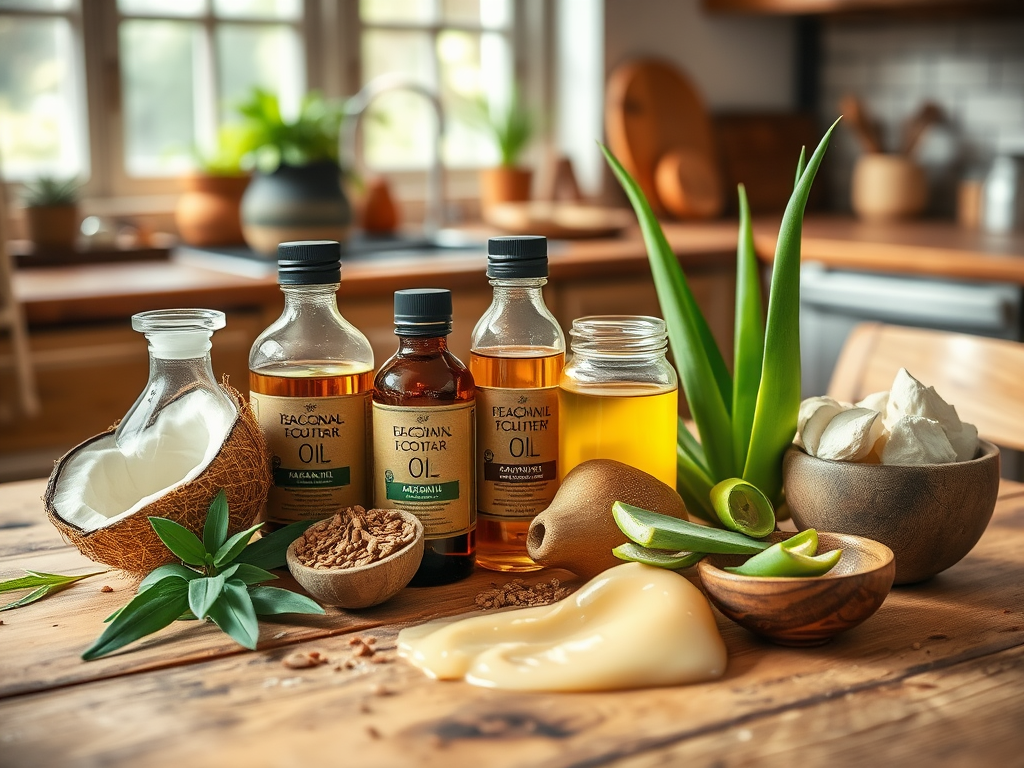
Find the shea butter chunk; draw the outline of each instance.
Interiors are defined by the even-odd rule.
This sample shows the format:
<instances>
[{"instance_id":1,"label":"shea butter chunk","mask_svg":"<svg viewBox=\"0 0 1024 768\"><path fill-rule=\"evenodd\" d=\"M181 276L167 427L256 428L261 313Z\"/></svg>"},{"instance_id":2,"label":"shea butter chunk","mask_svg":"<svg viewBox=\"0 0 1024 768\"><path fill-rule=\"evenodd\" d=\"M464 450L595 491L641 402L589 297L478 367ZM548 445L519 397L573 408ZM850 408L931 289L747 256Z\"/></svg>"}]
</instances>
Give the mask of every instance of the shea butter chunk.
<instances>
[{"instance_id":1,"label":"shea butter chunk","mask_svg":"<svg viewBox=\"0 0 1024 768\"><path fill-rule=\"evenodd\" d=\"M972 459L977 451L978 443L977 430L973 425L962 423L954 407L941 398L933 387L926 387L905 370L901 368L893 382L885 417L886 427L891 431L895 423L905 416L920 416L938 423L944 432L955 453L957 462Z\"/></svg>"},{"instance_id":2,"label":"shea butter chunk","mask_svg":"<svg viewBox=\"0 0 1024 768\"><path fill-rule=\"evenodd\" d=\"M914 415L909 415L901 418L890 426L889 437L881 456L883 464L894 465L909 465L950 463L956 461L957 455L941 425L934 420Z\"/></svg>"},{"instance_id":3,"label":"shea butter chunk","mask_svg":"<svg viewBox=\"0 0 1024 768\"><path fill-rule=\"evenodd\" d=\"M811 455L816 455L821 436L831 420L845 408L834 399L827 397L813 397L805 400L801 403L798 419L798 431L795 443L802 447Z\"/></svg>"},{"instance_id":4,"label":"shea butter chunk","mask_svg":"<svg viewBox=\"0 0 1024 768\"><path fill-rule=\"evenodd\" d=\"M857 407L843 411L832 418L822 435L815 454L818 458L841 461L860 461L869 455L883 431L883 425L881 413L870 409Z\"/></svg>"}]
</instances>

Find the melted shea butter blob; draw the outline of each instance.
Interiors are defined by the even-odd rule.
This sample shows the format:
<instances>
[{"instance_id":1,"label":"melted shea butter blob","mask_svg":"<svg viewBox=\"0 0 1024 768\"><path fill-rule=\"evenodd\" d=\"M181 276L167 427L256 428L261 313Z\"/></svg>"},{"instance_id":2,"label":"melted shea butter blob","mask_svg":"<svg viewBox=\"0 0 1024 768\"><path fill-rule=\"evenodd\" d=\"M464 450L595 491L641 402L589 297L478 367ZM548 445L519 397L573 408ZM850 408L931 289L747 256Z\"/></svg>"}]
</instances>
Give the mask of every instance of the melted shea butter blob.
<instances>
[{"instance_id":1,"label":"melted shea butter blob","mask_svg":"<svg viewBox=\"0 0 1024 768\"><path fill-rule=\"evenodd\" d=\"M461 679L478 686L525 691L593 691L695 683L717 678L725 672L727 653L706 598L687 579L673 572L633 562L609 569L587 583L578 592L554 604L456 620L438 621L403 630L398 637L399 654L436 679Z\"/></svg>"}]
</instances>

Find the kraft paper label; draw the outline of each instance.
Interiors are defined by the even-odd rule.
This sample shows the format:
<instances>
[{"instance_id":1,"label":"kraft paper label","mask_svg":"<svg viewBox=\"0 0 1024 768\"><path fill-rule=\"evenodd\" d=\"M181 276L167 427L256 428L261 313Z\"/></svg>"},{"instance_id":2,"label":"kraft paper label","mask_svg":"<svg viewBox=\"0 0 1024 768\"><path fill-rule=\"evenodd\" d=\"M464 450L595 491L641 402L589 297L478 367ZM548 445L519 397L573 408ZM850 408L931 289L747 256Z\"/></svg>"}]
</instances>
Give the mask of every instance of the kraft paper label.
<instances>
[{"instance_id":1,"label":"kraft paper label","mask_svg":"<svg viewBox=\"0 0 1024 768\"><path fill-rule=\"evenodd\" d=\"M478 387L476 395L478 407L477 432L478 476L478 511L481 516L497 519L530 519L549 506L558 488L557 471L558 441L558 387L522 389Z\"/></svg>"},{"instance_id":2,"label":"kraft paper label","mask_svg":"<svg viewBox=\"0 0 1024 768\"><path fill-rule=\"evenodd\" d=\"M468 533L476 526L475 445L475 402L447 406L411 407L373 404L374 506L378 508L398 508L415 514L424 526L426 539L446 538Z\"/></svg>"},{"instance_id":3,"label":"kraft paper label","mask_svg":"<svg viewBox=\"0 0 1024 768\"><path fill-rule=\"evenodd\" d=\"M270 490L264 520L280 524L327 517L343 507L356 505L369 506L368 457L370 392L344 396L308 398L273 396L250 392L250 401L273 457L273 485Z\"/></svg>"}]
</instances>

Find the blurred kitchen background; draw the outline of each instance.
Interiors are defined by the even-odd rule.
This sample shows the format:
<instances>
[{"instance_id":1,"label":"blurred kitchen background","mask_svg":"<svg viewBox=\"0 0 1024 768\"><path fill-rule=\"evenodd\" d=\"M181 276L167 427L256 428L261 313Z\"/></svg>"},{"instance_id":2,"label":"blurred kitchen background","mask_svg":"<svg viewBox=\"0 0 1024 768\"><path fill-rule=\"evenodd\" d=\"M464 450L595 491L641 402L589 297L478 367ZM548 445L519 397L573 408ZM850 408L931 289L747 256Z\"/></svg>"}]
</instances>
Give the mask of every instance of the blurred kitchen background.
<instances>
[{"instance_id":1,"label":"blurred kitchen background","mask_svg":"<svg viewBox=\"0 0 1024 768\"><path fill-rule=\"evenodd\" d=\"M745 181L757 218L758 250L767 268L798 152L844 113L812 198L804 249L803 338L805 395L824 393L846 336L857 322L874 320L1021 340L1024 245L1024 3L1015 0L0 0L0 172L6 205L0 208L0 239L12 264L0 276L0 450L0 480L45 474L59 453L122 415L145 383L145 348L129 326L130 313L164 306L211 305L229 312L229 327L215 337L215 365L244 390L248 344L280 310L271 250L277 240L331 235L349 239L341 310L370 336L380 363L391 352L390 291L409 285L447 285L459 292L453 347L459 352L488 298L481 253L489 232L545 232L552 237L552 305L564 326L581 313L658 313L638 235L595 141L606 141L632 172L645 179L721 345L731 349L735 183ZM320 193L338 211L333 220L312 221L308 199L281 181L282 169L318 163L344 169L344 191ZM283 224L275 213L288 209L298 218Z\"/></svg>"}]
</instances>

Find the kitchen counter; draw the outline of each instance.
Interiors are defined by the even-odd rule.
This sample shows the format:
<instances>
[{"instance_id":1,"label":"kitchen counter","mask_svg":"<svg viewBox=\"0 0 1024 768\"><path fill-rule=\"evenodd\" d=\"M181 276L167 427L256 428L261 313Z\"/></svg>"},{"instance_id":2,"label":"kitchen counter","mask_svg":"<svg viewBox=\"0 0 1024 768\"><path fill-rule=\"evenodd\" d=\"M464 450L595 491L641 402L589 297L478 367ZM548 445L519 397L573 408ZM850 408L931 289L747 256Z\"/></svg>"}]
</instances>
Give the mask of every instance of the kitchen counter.
<instances>
[{"instance_id":1,"label":"kitchen counter","mask_svg":"<svg viewBox=\"0 0 1024 768\"><path fill-rule=\"evenodd\" d=\"M4 766L147 766L218 765L501 766L832 765L1017 765L1024 747L1024 595L1019 578L1024 564L1024 485L1004 481L989 529L963 561L924 584L894 589L874 616L820 648L783 648L762 641L715 613L730 658L724 678L703 684L607 693L551 694L493 691L458 682L435 682L402 661L346 667L352 636L375 637L381 653L391 655L401 626L475 609L475 595L514 576L479 571L463 582L443 587L405 590L382 606L354 613L328 607L326 616L284 616L262 622L258 650L247 652L210 624L180 622L98 661L83 663L78 656L100 634L104 617L129 600L133 584L113 572L87 579L50 598L1 615L0 752ZM99 570L63 540L42 513L42 480L0 485L0 579L13 578L24 568L67 575ZM330 662L316 668L290 669L281 660L292 651L320 651ZM529 585L559 577L572 586L580 584L560 570L521 575ZM643 637L637 637L636 653L644 653ZM284 573L284 586L296 587Z\"/></svg>"}]
</instances>

